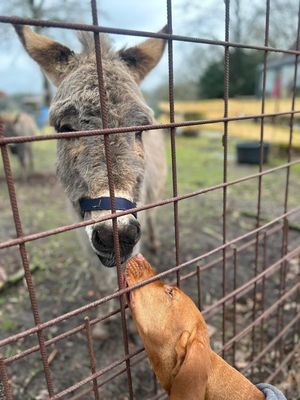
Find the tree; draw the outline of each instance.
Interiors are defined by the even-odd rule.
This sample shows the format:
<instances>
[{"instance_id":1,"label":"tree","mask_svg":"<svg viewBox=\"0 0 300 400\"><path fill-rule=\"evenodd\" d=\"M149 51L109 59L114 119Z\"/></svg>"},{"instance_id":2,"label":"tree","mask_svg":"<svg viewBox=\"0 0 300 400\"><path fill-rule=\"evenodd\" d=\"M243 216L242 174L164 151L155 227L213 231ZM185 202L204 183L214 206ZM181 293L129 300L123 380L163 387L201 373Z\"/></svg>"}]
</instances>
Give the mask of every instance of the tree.
<instances>
[{"instance_id":1,"label":"tree","mask_svg":"<svg viewBox=\"0 0 300 400\"><path fill-rule=\"evenodd\" d=\"M155 112L157 115L159 112L159 102L169 102L169 87L168 78L169 77L165 76L161 83L151 89L145 90L144 88L143 93L147 102L150 106ZM198 96L197 89L197 85L194 84L194 82L185 79L179 82L175 81L174 84L174 97L175 101L186 101L197 100Z\"/></svg>"},{"instance_id":2,"label":"tree","mask_svg":"<svg viewBox=\"0 0 300 400\"><path fill-rule=\"evenodd\" d=\"M222 98L224 93L224 64L220 61L214 61L207 66L202 75L200 79L199 86L199 98Z\"/></svg>"},{"instance_id":3,"label":"tree","mask_svg":"<svg viewBox=\"0 0 300 400\"><path fill-rule=\"evenodd\" d=\"M229 87L230 93L228 94L232 97L239 95L254 95L256 90L257 67L262 61L262 54L255 51L248 51L237 48L230 51L230 64L229 79L230 83ZM224 59L222 58L209 64L208 65L201 76L199 83L199 94L201 98L222 98L224 94Z\"/></svg>"},{"instance_id":4,"label":"tree","mask_svg":"<svg viewBox=\"0 0 300 400\"><path fill-rule=\"evenodd\" d=\"M189 55L185 55L185 63L181 66L181 70L186 69L185 74L191 76L199 89L199 95L207 97L223 97L224 67L223 63L224 53L224 47L216 45L199 45L192 48ZM181 25L186 34L214 40L224 40L225 24L225 10L224 1L216 0L205 1L189 0L184 0L180 7L182 12ZM239 43L263 46L265 38L266 3L259 0L248 1L244 0L231 0L230 5L230 28L229 41ZM269 28L269 46L286 49L293 47L296 41L299 0L272 0L271 4ZM255 94L256 65L262 61L263 51L249 51L231 47L230 52L230 95ZM276 58L275 54L270 52L267 59ZM183 42L182 47L187 46ZM282 56L277 54L277 58Z\"/></svg>"},{"instance_id":5,"label":"tree","mask_svg":"<svg viewBox=\"0 0 300 400\"><path fill-rule=\"evenodd\" d=\"M225 27L224 23L225 9L225 1L215 0L206 1L190 0L184 0L181 7L183 17L182 22L186 32L191 35L214 39L224 40L224 35ZM248 1L244 0L232 0L230 3L230 41L242 43L263 45L264 41L266 9L266 2L259 0ZM295 42L297 31L299 0L272 0L270 6L269 37L269 45L273 47L284 48L288 48Z\"/></svg>"},{"instance_id":6,"label":"tree","mask_svg":"<svg viewBox=\"0 0 300 400\"><path fill-rule=\"evenodd\" d=\"M44 19L58 21L66 21L73 22L80 18L81 24L90 10L89 2L81 2L77 0L70 0L62 2L61 0L11 0L7 1L1 2L0 9L0 15L17 15L20 17L24 17L38 19ZM46 105L50 105L51 95L51 91L49 81L41 70L43 77L43 100ZM2 46L8 46L10 41L10 36L5 26L2 24L0 33L2 38ZM31 27L38 33L41 33L44 28L40 26Z\"/></svg>"}]
</instances>

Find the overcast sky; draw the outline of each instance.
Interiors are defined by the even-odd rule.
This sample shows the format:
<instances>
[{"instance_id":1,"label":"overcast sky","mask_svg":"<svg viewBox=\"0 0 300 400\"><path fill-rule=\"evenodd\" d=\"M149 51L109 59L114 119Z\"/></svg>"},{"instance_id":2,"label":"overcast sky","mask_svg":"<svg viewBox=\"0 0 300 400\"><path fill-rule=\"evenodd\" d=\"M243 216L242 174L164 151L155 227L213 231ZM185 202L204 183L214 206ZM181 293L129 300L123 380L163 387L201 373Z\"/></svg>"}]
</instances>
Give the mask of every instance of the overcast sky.
<instances>
[{"instance_id":1,"label":"overcast sky","mask_svg":"<svg viewBox=\"0 0 300 400\"><path fill-rule=\"evenodd\" d=\"M102 0L100 12L102 24L106 26L149 31L157 31L163 27L167 21L166 0L160 0L143 1L139 0ZM25 52L17 39L15 34L11 26L6 24L4 28L10 33L9 46L4 46L5 50L0 47L0 55L1 59L0 68L0 89L9 94L14 93L39 93L41 90L41 79L38 67L29 57ZM156 85L167 75L167 59L166 54L157 69L150 74L145 80L144 85L147 89ZM173 29L175 33L182 34L186 33L182 23L181 7L183 0L173 0ZM76 47L76 41L73 40L73 32L62 35L62 31L57 29L49 29L46 33L55 38L58 34L58 38L70 47ZM125 45L131 45L144 39L126 36L112 35L111 37L114 43L114 47L117 49ZM87 13L80 22L90 22L90 17ZM13 15L20 15L20 11L16 9ZM179 60L179 55L175 50L175 59ZM104 12L103 16L101 13L102 9ZM85 3L90 4L88 0Z\"/></svg>"}]
</instances>

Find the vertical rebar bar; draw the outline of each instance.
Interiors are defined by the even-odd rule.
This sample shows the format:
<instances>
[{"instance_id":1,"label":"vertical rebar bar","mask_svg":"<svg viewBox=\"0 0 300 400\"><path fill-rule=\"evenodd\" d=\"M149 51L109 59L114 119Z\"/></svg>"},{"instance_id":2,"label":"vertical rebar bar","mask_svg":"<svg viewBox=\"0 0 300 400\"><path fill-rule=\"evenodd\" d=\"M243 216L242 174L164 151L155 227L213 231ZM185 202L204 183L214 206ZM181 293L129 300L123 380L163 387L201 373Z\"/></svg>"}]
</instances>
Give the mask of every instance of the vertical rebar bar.
<instances>
[{"instance_id":1,"label":"vertical rebar bar","mask_svg":"<svg viewBox=\"0 0 300 400\"><path fill-rule=\"evenodd\" d=\"M268 262L268 250L267 252L268 238L267 233L265 230L263 233L263 271L267 268ZM262 281L261 302L261 313L263 313L265 309L265 295L266 287L265 282L266 284L266 278L264 275ZM260 330L260 336L259 334L260 340L260 352L262 352L264 345L264 335L265 323L265 319L261 319ZM261 374L262 367L262 363L259 364L259 370Z\"/></svg>"},{"instance_id":2,"label":"vertical rebar bar","mask_svg":"<svg viewBox=\"0 0 300 400\"><path fill-rule=\"evenodd\" d=\"M10 201L17 237L23 237L24 235L20 216L18 206L14 182L8 152L7 145L1 145L1 150L5 175L9 194ZM38 327L41 323L37 298L29 263L26 247L24 243L19 245L19 249L22 261L22 265L24 270L24 275L28 290L34 322ZM39 348L41 357L49 396L53 396L54 392L50 370L48 362L47 352L45 342L44 334L43 330L38 330L37 335L39 344ZM0 138L4 136L4 130L3 123L0 119Z\"/></svg>"},{"instance_id":3,"label":"vertical rebar bar","mask_svg":"<svg viewBox=\"0 0 300 400\"><path fill-rule=\"evenodd\" d=\"M174 81L173 48L173 41L171 37L168 41L168 68L169 90L169 102L170 122L173 123L175 122L174 100ZM172 184L173 196L176 197L178 193L177 180L177 174L176 151L176 128L170 128L171 157L172 159ZM179 265L180 261L180 246L178 208L178 201L174 201L173 205L174 211L174 219L175 241L175 255L176 265ZM167 0L167 25L168 33L171 34L173 33L172 12L172 0ZM177 286L180 287L180 270L176 271L177 282Z\"/></svg>"},{"instance_id":4,"label":"vertical rebar bar","mask_svg":"<svg viewBox=\"0 0 300 400\"><path fill-rule=\"evenodd\" d=\"M103 127L104 129L109 127L108 118L108 111L107 96L104 84L104 76L102 62L102 56L100 40L100 36L98 32L94 32L95 50L97 73L102 122ZM114 182L112 170L112 157L109 139L109 135L104 135L104 142L109 191L111 202L111 212L114 213L116 209L114 186ZM117 218L112 218L113 230L114 245L119 289L123 288L122 271L120 249ZM123 294L119 298L121 310L121 318L124 350L125 356L128 356L129 352L128 336L125 311L125 299ZM126 357L126 366L129 398L133 400L133 394L130 359ZM94 25L98 26L97 5L97 0L91 0L91 4L93 24Z\"/></svg>"},{"instance_id":5,"label":"vertical rebar bar","mask_svg":"<svg viewBox=\"0 0 300 400\"><path fill-rule=\"evenodd\" d=\"M197 265L197 288L198 302L198 306L199 310L202 310L202 292L201 285L202 287L201 276L201 269L200 265Z\"/></svg>"},{"instance_id":6,"label":"vertical rebar bar","mask_svg":"<svg viewBox=\"0 0 300 400\"><path fill-rule=\"evenodd\" d=\"M298 320L294 327L294 331L293 333L294 339L294 343L296 347L299 343L300 339L300 319L298 319ZM299 313L300 315L300 287L298 287L298 288L295 295L295 316ZM299 281L297 282L300 282L300 254L298 257L298 276L295 278Z\"/></svg>"},{"instance_id":7,"label":"vertical rebar bar","mask_svg":"<svg viewBox=\"0 0 300 400\"><path fill-rule=\"evenodd\" d=\"M298 67L299 55L295 55L294 72L292 90L291 110L294 111L295 110L295 106L297 91L297 85ZM282 258L286 255L288 251L288 241L289 243L288 234L289 236L288 218L284 218L283 223L282 246ZM279 298L285 292L286 284L286 278L287 262L288 261L284 260L281 266L280 273L280 279ZM294 116L293 114L290 115L289 128L290 128L289 133L288 155L287 157L289 163L292 159L292 150L293 136L294 120ZM290 182L290 168L288 165L286 172L285 194L284 197L284 206L283 208L285 214L288 209L289 190ZM277 322L278 320L277 329L277 333L281 331L284 325L284 312L283 314L284 303L278 308ZM295 49L299 51L300 41L300 3L299 1L298 10L298 20L297 33L295 45ZM279 342L279 359L281 363L284 355L283 342L281 339Z\"/></svg>"},{"instance_id":8,"label":"vertical rebar bar","mask_svg":"<svg viewBox=\"0 0 300 400\"><path fill-rule=\"evenodd\" d=\"M229 85L229 59L230 55L229 50L229 46L225 46L224 49L224 118L228 118ZM223 182L226 183L227 182L228 160L228 121L224 121L224 132L222 141L224 150L223 155ZM225 185L223 189L223 216L222 220L223 226L222 230L223 232L223 244L225 244L227 240L227 186ZM230 20L230 0L225 0L225 42L229 42ZM226 294L226 278L227 280L226 265L227 260L226 253L226 246L223 250L223 262L222 266L223 280L223 296L227 295ZM224 302L222 309L222 345L224 346L226 339L226 305ZM222 350L222 356L224 357L226 351Z\"/></svg>"},{"instance_id":9,"label":"vertical rebar bar","mask_svg":"<svg viewBox=\"0 0 300 400\"><path fill-rule=\"evenodd\" d=\"M280 267L279 274L280 278L278 294L279 299L285 291L286 281L286 271L288 261L284 260ZM283 221L282 241L282 245L281 252L283 258L287 254L288 238L289 223L287 217ZM282 330L284 318L283 311L284 304L283 303L278 307L277 314L277 322L276 327L277 334ZM279 362L281 362L283 357L283 343L281 338L278 343L278 352Z\"/></svg>"},{"instance_id":10,"label":"vertical rebar bar","mask_svg":"<svg viewBox=\"0 0 300 400\"><path fill-rule=\"evenodd\" d=\"M268 53L267 49L264 53L263 70L262 91L261 114L265 114L266 87L267 75L267 67ZM260 126L260 138L259 161L259 172L262 172L263 168L264 158L264 118L262 116ZM262 183L262 178L261 174L258 178L258 195L257 202L256 225L257 229L260 225ZM269 41L269 33L270 11L270 0L266 0L265 32L264 35L264 44L267 48ZM255 277L258 273L259 253L259 233L256 234L255 252L254 275ZM254 321L256 317L257 286L255 282L253 292L253 302L252 317L252 321ZM255 327L253 327L252 332L252 341L251 360L253 360L255 353L255 340L256 332ZM251 368L251 375L253 375L253 368Z\"/></svg>"},{"instance_id":11,"label":"vertical rebar bar","mask_svg":"<svg viewBox=\"0 0 300 400\"><path fill-rule=\"evenodd\" d=\"M237 251L236 246L232 246L233 252L233 290L236 290L237 286ZM232 321L233 327L233 332L232 336L234 337L236 336L237 326L236 310L237 300L236 296L237 295L233 296L233 317ZM236 341L234 341L232 348L232 363L233 367L235 367L236 357Z\"/></svg>"},{"instance_id":12,"label":"vertical rebar bar","mask_svg":"<svg viewBox=\"0 0 300 400\"><path fill-rule=\"evenodd\" d=\"M96 371L95 357L94 353L93 342L89 317L85 317L84 319L86 336L87 338L87 344L89 356L90 368L92 374L94 374ZM99 391L97 382L97 378L96 378L94 379L93 380L93 387L94 397L96 400L100 400Z\"/></svg>"},{"instance_id":13,"label":"vertical rebar bar","mask_svg":"<svg viewBox=\"0 0 300 400\"><path fill-rule=\"evenodd\" d=\"M2 382L4 393L5 396L3 400L13 400L13 398L9 383L9 380L5 363L4 358L0 353L0 379L1 377L0 384L2 380Z\"/></svg>"},{"instance_id":14,"label":"vertical rebar bar","mask_svg":"<svg viewBox=\"0 0 300 400\"><path fill-rule=\"evenodd\" d=\"M170 127L170 138L172 165L173 204L175 237L175 249L176 265L180 265L180 239L178 199L177 175L176 156L176 135L175 128ZM16 196L14 182L9 161L7 145L2 144L1 149L11 206L18 239L24 237ZM104 83L100 43L101 39L99 33L94 33L96 62L97 68L99 92L103 128L109 128L108 116L109 112ZM229 76L230 46L229 39L230 17L230 0L225 0L225 34L224 55L224 117L228 118L229 88ZM39 328L41 323L35 289L29 266L27 250L24 243L18 244L25 274L35 325ZM282 237L280 280L279 297L286 291L287 256L289 241L289 224L288 217L283 218ZM129 396L133 400L133 394L124 297L120 295L122 329ZM104 134L104 142L109 190L112 214L116 211L115 194L112 166L112 155L109 135ZM170 122L175 123L174 94L173 48L173 37L168 37L169 97ZM295 119L295 106L299 55L295 53L295 64L289 129L288 162L292 161L293 130ZM46 349L43 329L39 329L37 333L39 348L43 364L45 377L50 398L54 392ZM114 247L117 265L118 285L122 288L120 247L118 233L118 218L112 217ZM256 336L260 328L259 343L258 349L263 350L266 342L264 331L268 320L263 317L257 327L252 329L252 362L255 354ZM223 121L224 125L223 145L224 149L223 172L223 181L227 184L228 158L228 121ZM0 376L2 380L7 400L12 400L12 395L8 378L5 360L0 357ZM85 321L91 369L92 373L96 371L90 322L87 317ZM265 108L268 50L261 48L264 53L261 114L265 114ZM227 185L223 185L223 244L227 243ZM222 251L223 297L228 294L227 281L227 268L226 261L229 255L225 247ZM263 185L263 177L259 174L258 181L258 189L256 227L260 227L261 213L261 200ZM259 172L263 172L263 164L264 150L263 145L265 116L260 118L260 157ZM203 274L201 266L197 265L196 269L198 296L198 306L202 310L202 298L201 287L203 283ZM290 180L290 173L291 167L287 165L284 199L284 213L288 211L289 190L291 185ZM267 232L263 231L262 260L263 271L268 267ZM255 275L257 275L260 262L260 234L257 232L255 244ZM270 0L266 0L265 47L268 47L270 8ZM237 289L237 248L233 245L233 290ZM261 283L261 310L263 314L267 302L265 293L267 276L263 276ZM168 33L171 35L173 31L172 14L172 0L167 0ZM232 325L233 337L235 337L237 328L236 312L237 296L232 297L233 313ZM276 328L279 332L285 323L283 311L284 301L278 306L278 323ZM226 302L222 306L222 338L224 347L226 339ZM254 289L252 317L254 322L258 309L257 287L255 283ZM96 0L91 0L91 5L94 25L98 25ZM96 378L92 380L95 399L99 399L99 390ZM300 2L299 4L297 40L295 49L299 50L300 14ZM232 345L233 365L235 362L237 338ZM283 357L282 337L278 340L280 351L280 362ZM299 327L295 323L294 338L295 342L299 337ZM180 269L176 272L177 284L180 287ZM0 121L0 137L3 136L3 127ZM157 395L157 382L154 378L154 390ZM300 294L298 289L296 301ZM137 33L128 30L129 34ZM258 365L256 360L252 365ZM239 1L235 3L239 8ZM295 313L299 312L296 307Z\"/></svg>"}]
</instances>

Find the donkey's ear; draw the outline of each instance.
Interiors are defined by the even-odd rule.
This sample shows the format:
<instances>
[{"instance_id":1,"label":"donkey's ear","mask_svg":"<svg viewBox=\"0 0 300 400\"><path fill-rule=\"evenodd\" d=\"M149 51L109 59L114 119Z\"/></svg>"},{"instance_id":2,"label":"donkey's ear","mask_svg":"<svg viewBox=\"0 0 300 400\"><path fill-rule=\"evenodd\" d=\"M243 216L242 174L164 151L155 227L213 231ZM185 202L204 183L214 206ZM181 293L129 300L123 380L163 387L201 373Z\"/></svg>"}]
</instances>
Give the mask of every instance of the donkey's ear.
<instances>
[{"instance_id":1,"label":"donkey's ear","mask_svg":"<svg viewBox=\"0 0 300 400\"><path fill-rule=\"evenodd\" d=\"M204 400L206 391L208 378L210 373L211 365L211 359L210 357L211 351L208 340L201 333L201 328L195 327L191 333L186 331L183 332L177 343L175 348L177 359L176 364L172 372L173 379L169 395L170 400L179 400L185 398L191 400Z\"/></svg>"},{"instance_id":2,"label":"donkey's ear","mask_svg":"<svg viewBox=\"0 0 300 400\"><path fill-rule=\"evenodd\" d=\"M38 34L32 31L28 26L20 25L13 25L24 47L28 53L40 66L56 87L73 67L76 59L73 51L72 51L67 47L43 35Z\"/></svg>"},{"instance_id":3,"label":"donkey's ear","mask_svg":"<svg viewBox=\"0 0 300 400\"><path fill-rule=\"evenodd\" d=\"M135 77L135 79L139 82L155 67L160 60L163 54L165 46L166 41L162 39L151 38L147 40L136 46L125 49L119 51L119 56L127 65L133 73ZM167 25L162 29L157 33L167 33Z\"/></svg>"}]
</instances>

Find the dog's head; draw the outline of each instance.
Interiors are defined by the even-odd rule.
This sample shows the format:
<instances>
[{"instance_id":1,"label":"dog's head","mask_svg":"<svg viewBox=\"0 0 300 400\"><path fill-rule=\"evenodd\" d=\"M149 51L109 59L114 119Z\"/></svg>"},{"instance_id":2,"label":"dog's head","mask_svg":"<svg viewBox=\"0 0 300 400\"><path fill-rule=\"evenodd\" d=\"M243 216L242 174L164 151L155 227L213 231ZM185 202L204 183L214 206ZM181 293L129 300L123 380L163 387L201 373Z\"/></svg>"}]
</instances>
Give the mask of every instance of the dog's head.
<instances>
[{"instance_id":1,"label":"dog's head","mask_svg":"<svg viewBox=\"0 0 300 400\"><path fill-rule=\"evenodd\" d=\"M148 356L155 372L162 385L170 395L172 399L186 398L193 399L193 397L187 397L187 388L192 388L198 395L197 399L202 399L201 390L204 394L210 366L210 349L208 333L204 319L192 300L179 289L165 284L158 280L134 290L130 293L129 303L138 332L142 339ZM154 276L155 272L143 256L139 255L127 261L125 274L127 285L131 286ZM181 392L183 397L177 397ZM201 387L196 389L195 385Z\"/></svg>"}]
</instances>

